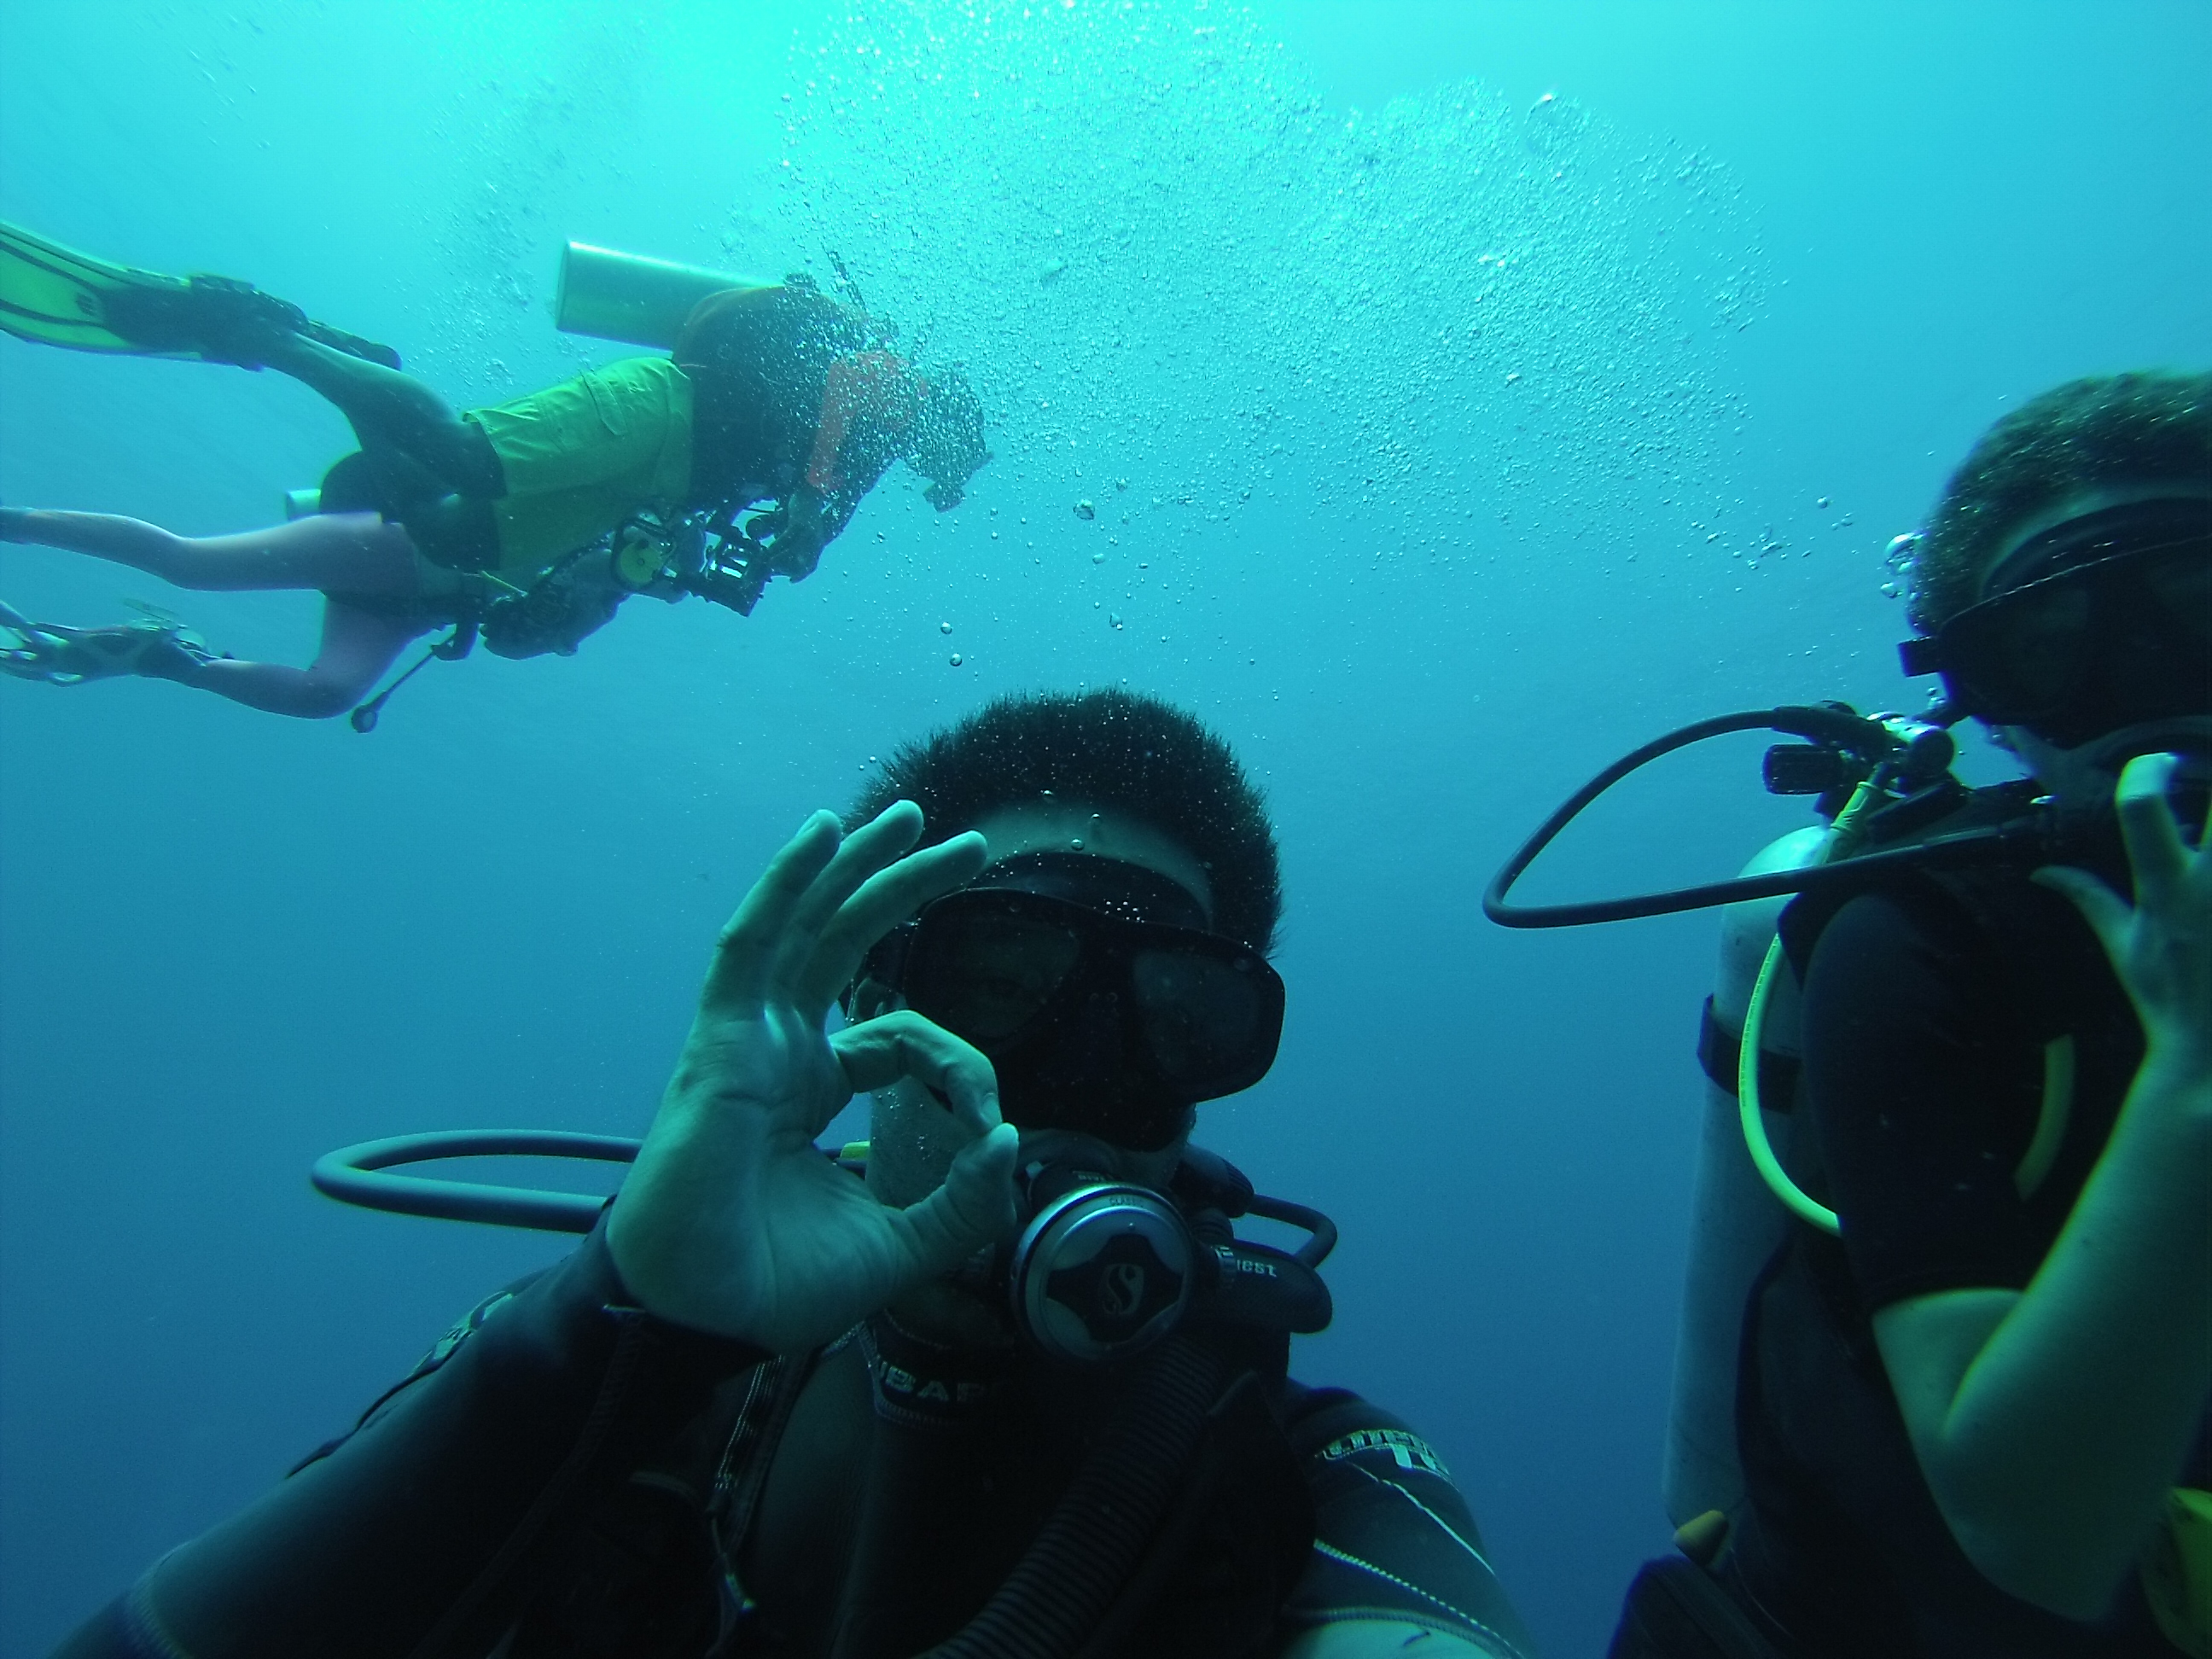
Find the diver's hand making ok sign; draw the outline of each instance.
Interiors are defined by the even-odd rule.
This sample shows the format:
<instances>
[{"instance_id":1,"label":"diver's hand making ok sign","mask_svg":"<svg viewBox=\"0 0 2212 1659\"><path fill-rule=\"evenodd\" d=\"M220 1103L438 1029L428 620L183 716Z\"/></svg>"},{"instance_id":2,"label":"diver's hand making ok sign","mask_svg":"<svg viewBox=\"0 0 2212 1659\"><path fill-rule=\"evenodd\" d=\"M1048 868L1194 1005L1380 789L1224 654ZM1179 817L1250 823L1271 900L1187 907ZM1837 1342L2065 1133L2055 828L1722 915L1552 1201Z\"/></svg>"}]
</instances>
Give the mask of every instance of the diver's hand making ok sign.
<instances>
[{"instance_id":1,"label":"diver's hand making ok sign","mask_svg":"<svg viewBox=\"0 0 2212 1659\"><path fill-rule=\"evenodd\" d=\"M990 1064L966 1042L912 1012L894 1012L826 1036L826 1012L877 939L923 904L969 879L985 863L985 842L972 832L916 853L923 820L918 807L902 801L847 838L830 812L816 813L776 856L723 931L691 1030L649 1133L610 1216L608 1243L623 1279L647 1311L679 1323L787 1352L817 1344L998 1239L1012 1227L1016 1133L1000 1121ZM854 1091L885 1088L903 1076L920 1079L951 1102L950 1116L968 1136L941 1188L905 1210L886 1206L812 1144Z\"/></svg>"},{"instance_id":2,"label":"diver's hand making ok sign","mask_svg":"<svg viewBox=\"0 0 2212 1659\"><path fill-rule=\"evenodd\" d=\"M2118 779L2114 800L2134 878L2136 902L2132 906L2087 872L2060 866L2038 871L2035 879L2069 897L2097 936L2136 1011L2146 1040L2145 1071L2190 1090L2197 1114L2212 1111L2212 827L2191 847L2166 799L2180 762L2172 754L2151 754L2131 759Z\"/></svg>"}]
</instances>

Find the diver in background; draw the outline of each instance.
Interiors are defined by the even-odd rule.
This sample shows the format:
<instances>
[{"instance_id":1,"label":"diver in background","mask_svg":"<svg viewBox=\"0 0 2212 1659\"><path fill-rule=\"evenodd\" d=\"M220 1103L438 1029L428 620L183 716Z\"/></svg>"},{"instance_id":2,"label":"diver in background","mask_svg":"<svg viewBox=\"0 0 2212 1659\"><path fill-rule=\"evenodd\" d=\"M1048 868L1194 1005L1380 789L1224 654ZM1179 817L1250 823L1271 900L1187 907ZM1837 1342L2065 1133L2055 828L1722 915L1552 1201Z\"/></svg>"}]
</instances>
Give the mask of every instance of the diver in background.
<instances>
[{"instance_id":1,"label":"diver in background","mask_svg":"<svg viewBox=\"0 0 2212 1659\"><path fill-rule=\"evenodd\" d=\"M1794 1222L1746 1308L1736 1401L1737 1446L1748 1499L1716 1565L1735 1607L1713 1606L1712 1580L1680 1559L1648 1565L1629 1593L1613 1658L2023 1659L2212 1653L2212 860L2200 823L2212 764L2212 376L2133 374L2064 384L1997 422L1956 471L1913 558L1911 671L1942 672L1953 708L1982 719L2081 830L2077 867L1919 867L1833 897L1800 896L1783 913L1780 939L1803 984L1799 1103L1840 1237Z\"/></svg>"},{"instance_id":2,"label":"diver in background","mask_svg":"<svg viewBox=\"0 0 2212 1659\"><path fill-rule=\"evenodd\" d=\"M1153 699L1110 691L1006 699L894 758L847 821L817 813L774 860L722 934L684 1049L635 1166L592 1236L563 1264L487 1300L362 1420L248 1510L173 1553L61 1648L65 1659L295 1659L295 1656L767 1656L1368 1659L1406 1653L1524 1659L1532 1652L1460 1495L1431 1448L1401 1422L1352 1395L1288 1378L1289 1335L1327 1323L1327 1293L1304 1260L1235 1240L1227 1218L1263 1203L1224 1162L1189 1145L1196 1103L1249 1086L1274 1058L1282 988L1265 960L1281 907L1277 851L1261 799L1224 744L1189 715ZM814 1143L855 1090L874 1091L864 1184ZM1186 1223L1212 1288L1176 1300L1166 1237ZM825 1036L825 1015L842 995L852 1024Z\"/></svg>"},{"instance_id":3,"label":"diver in background","mask_svg":"<svg viewBox=\"0 0 2212 1659\"><path fill-rule=\"evenodd\" d=\"M329 594L324 653L307 672L229 663L166 618L88 630L0 618L15 640L0 670L66 684L133 673L193 684L275 712L318 717L340 712L367 690L409 640L434 627L483 621L502 597L539 601L506 608L489 642L505 655L570 650L634 591L674 599L689 590L748 613L772 574L802 580L892 462L903 458L931 481L924 495L941 512L958 503L968 479L987 459L981 404L957 369L923 372L878 340L866 316L822 295L808 278L726 289L698 301L668 356L628 358L512 403L457 414L384 348L313 323L297 307L228 278L168 278L97 262L10 226L0 226L0 327L30 340L109 353L180 356L281 371L313 387L347 416L362 448L334 468L318 505L325 514L374 510L405 538L364 523L292 527L192 543L127 520L59 514L9 514L0 537L85 550L198 588L313 587ZM658 526L701 514L746 556L741 573L663 570L657 556L635 562L618 537L642 514Z\"/></svg>"}]
</instances>

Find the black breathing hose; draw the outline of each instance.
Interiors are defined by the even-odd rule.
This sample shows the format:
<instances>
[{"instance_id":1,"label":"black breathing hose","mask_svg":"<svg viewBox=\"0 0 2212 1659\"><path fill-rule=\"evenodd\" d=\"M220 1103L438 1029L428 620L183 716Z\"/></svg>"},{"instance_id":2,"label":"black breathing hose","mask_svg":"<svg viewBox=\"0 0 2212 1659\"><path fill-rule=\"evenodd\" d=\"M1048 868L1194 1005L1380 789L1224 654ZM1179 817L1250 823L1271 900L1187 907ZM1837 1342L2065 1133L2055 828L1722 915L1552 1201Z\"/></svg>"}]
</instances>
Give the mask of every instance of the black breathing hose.
<instances>
[{"instance_id":1,"label":"black breathing hose","mask_svg":"<svg viewBox=\"0 0 2212 1659\"><path fill-rule=\"evenodd\" d=\"M532 1156L621 1163L635 1161L641 1142L632 1139L553 1131L446 1131L386 1139L338 1149L316 1161L310 1181L323 1194L351 1205L398 1213L533 1230L583 1234L590 1232L605 1203L604 1197L390 1174L395 1167L454 1158Z\"/></svg>"},{"instance_id":2,"label":"black breathing hose","mask_svg":"<svg viewBox=\"0 0 2212 1659\"><path fill-rule=\"evenodd\" d=\"M1835 707L1787 706L1712 717L1677 729L1637 749L1605 769L1555 810L1494 875L1483 895L1483 912L1492 922L1515 928L1564 927L1672 914L1758 898L1808 891L1834 884L1858 884L1893 866L1977 860L2012 842L2026 850L2035 839L2033 832L2014 825L1965 831L1824 866L1812 866L1649 894L1571 903L1536 906L1508 904L1507 894L1539 854L1591 803L1630 774L1666 754L1709 738L1737 732L1767 730L1842 749L1872 763L1896 750L1897 742L1882 723Z\"/></svg>"},{"instance_id":3,"label":"black breathing hose","mask_svg":"<svg viewBox=\"0 0 2212 1659\"><path fill-rule=\"evenodd\" d=\"M1314 1208L1255 1193L1245 1203L1244 1209L1251 1214L1301 1229L1310 1235L1293 1253L1295 1261L1310 1268L1318 1268L1335 1247L1340 1235L1336 1225L1328 1216Z\"/></svg>"}]
</instances>

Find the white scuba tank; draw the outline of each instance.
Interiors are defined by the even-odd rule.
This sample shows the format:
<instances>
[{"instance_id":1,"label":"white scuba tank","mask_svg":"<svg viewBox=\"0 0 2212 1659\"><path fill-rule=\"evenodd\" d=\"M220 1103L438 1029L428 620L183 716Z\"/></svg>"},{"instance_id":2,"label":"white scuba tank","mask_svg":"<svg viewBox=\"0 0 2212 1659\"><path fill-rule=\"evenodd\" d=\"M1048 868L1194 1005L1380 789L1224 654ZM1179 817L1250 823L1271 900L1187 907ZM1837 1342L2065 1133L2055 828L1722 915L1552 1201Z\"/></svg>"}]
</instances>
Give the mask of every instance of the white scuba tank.
<instances>
[{"instance_id":1,"label":"white scuba tank","mask_svg":"<svg viewBox=\"0 0 2212 1659\"><path fill-rule=\"evenodd\" d=\"M1735 1387L1742 1321L1751 1285L1784 1238L1790 1215L1757 1170L1747 1148L1737 1096L1707 1079L1705 1084L1699 1150L1662 1477L1664 1508L1677 1528L1716 1510L1735 1519L1746 1494L1735 1432ZM1740 1040L1753 988L1788 898L1778 896L1737 903L1724 908L1712 1012L1720 1030ZM1784 966L1772 977L1763 1018L1760 1048L1766 1053L1795 1059L1798 1054L1799 996L1795 975ZM1788 834L1761 850L1742 869L1746 877L1819 863L1834 830L1816 823ZM1770 1139L1785 1162L1797 1114L1762 1111Z\"/></svg>"}]
</instances>

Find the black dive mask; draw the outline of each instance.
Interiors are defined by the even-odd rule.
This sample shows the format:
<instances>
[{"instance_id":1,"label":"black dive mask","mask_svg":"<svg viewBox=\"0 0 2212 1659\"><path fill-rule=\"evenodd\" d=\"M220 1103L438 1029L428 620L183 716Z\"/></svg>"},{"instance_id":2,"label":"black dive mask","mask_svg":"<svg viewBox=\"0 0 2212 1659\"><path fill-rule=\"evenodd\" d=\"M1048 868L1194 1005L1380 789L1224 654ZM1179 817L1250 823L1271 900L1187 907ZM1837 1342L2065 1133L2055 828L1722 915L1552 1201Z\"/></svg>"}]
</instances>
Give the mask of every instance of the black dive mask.
<instances>
[{"instance_id":1,"label":"black dive mask","mask_svg":"<svg viewBox=\"0 0 2212 1659\"><path fill-rule=\"evenodd\" d=\"M2119 506L2063 522L2022 544L1990 575L2003 590L1953 617L1930 638L1906 641L1899 649L1907 675L1942 673L1948 698L1959 710L1996 724L2022 726L2061 748L2070 748L2121 728L2176 716L2212 714L2212 500L2172 497Z\"/></svg>"},{"instance_id":2,"label":"black dive mask","mask_svg":"<svg viewBox=\"0 0 2212 1659\"><path fill-rule=\"evenodd\" d=\"M1137 1151L1158 1150L1184 1130L1190 1105L1248 1088L1266 1073L1277 1051L1284 1007L1284 986L1261 956L1239 942L1205 931L1199 902L1178 884L1145 867L1091 855L1047 852L1022 854L989 866L974 885L938 899L876 947L863 973L903 996L908 1006L978 1048L994 1063L1005 1120L1024 1128L1066 1128Z\"/></svg>"}]
</instances>

